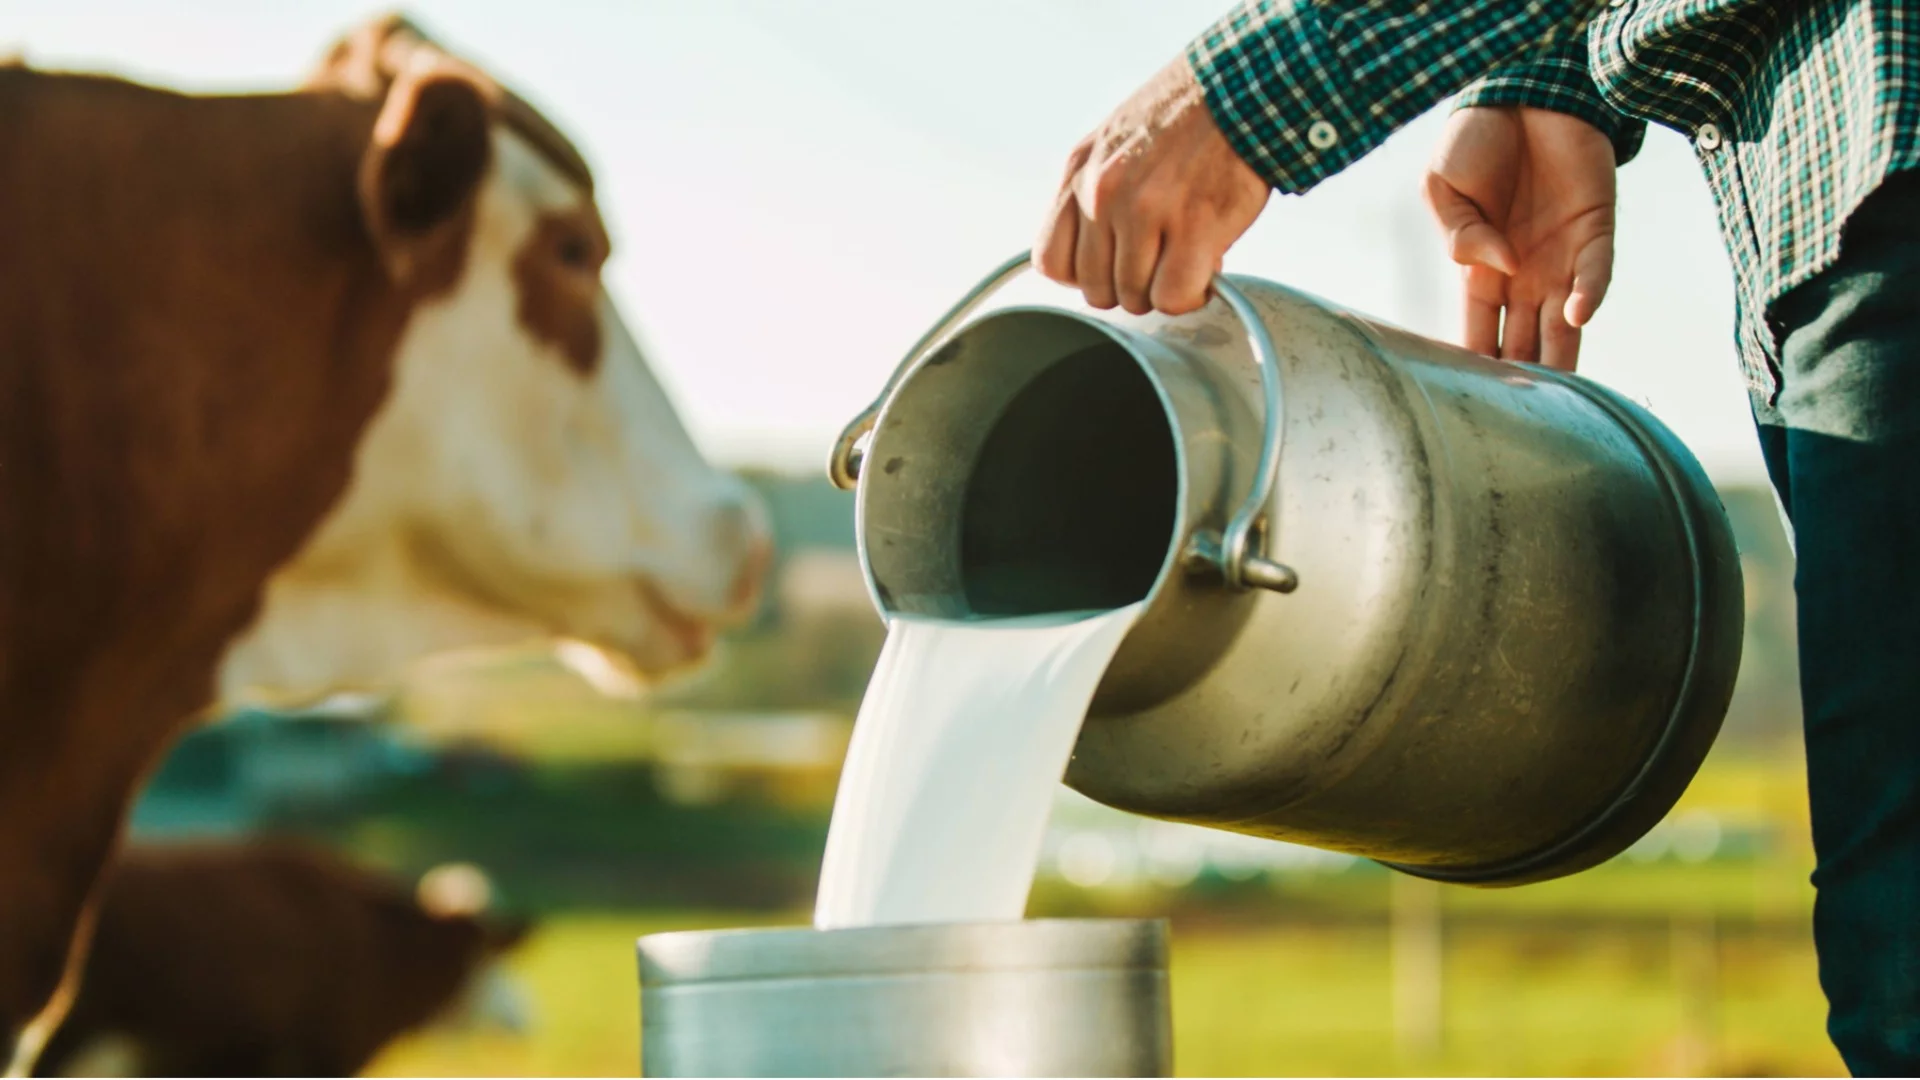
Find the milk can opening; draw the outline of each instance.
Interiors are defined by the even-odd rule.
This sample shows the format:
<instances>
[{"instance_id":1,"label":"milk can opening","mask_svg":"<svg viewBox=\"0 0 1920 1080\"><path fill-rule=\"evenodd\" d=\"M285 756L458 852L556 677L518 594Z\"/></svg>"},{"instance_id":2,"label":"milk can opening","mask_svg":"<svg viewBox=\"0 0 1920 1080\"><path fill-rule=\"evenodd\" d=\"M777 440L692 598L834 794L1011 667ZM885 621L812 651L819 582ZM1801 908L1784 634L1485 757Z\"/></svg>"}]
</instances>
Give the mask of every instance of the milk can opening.
<instances>
[{"instance_id":1,"label":"milk can opening","mask_svg":"<svg viewBox=\"0 0 1920 1080\"><path fill-rule=\"evenodd\" d=\"M997 311L967 326L907 377L885 405L862 469L859 518L862 557L877 601L885 612L956 618L1110 609L1147 598L1170 560L1182 502L1181 460L1165 399L1120 330L1055 308Z\"/></svg>"},{"instance_id":2,"label":"milk can opening","mask_svg":"<svg viewBox=\"0 0 1920 1080\"><path fill-rule=\"evenodd\" d=\"M979 615L1008 615L1117 608L1146 598L1158 577L1172 541L1178 492L1174 443L1162 404L1150 380L1121 346L1108 340L1061 357L1038 374L1009 403L992 426L976 460L962 503L960 553L962 583L970 608Z\"/></svg>"}]
</instances>

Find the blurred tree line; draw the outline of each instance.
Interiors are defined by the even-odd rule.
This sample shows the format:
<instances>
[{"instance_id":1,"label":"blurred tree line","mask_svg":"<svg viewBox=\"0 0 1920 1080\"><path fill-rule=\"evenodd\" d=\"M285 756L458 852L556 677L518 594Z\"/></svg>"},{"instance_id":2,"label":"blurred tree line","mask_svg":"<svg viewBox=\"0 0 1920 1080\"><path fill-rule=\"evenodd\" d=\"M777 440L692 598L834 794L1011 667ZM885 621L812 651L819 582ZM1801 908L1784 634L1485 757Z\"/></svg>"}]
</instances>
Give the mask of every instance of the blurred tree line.
<instances>
[{"instance_id":1,"label":"blurred tree line","mask_svg":"<svg viewBox=\"0 0 1920 1080\"><path fill-rule=\"evenodd\" d=\"M885 634L865 590L854 550L853 497L818 479L755 470L746 476L766 499L779 549L761 610L702 673L628 701L601 698L544 653L514 655L415 681L398 697L353 716L323 711L290 717L249 712L199 732L181 744L135 812L135 835L151 839L291 832L318 836L407 873L456 857L477 862L499 875L507 896L539 909L657 904L779 907L805 902L817 868L841 747ZM1717 757L1781 758L1796 751L1799 719L1791 552L1769 491L1736 487L1722 492L1742 551L1747 597L1746 653Z\"/></svg>"},{"instance_id":2,"label":"blurred tree line","mask_svg":"<svg viewBox=\"0 0 1920 1080\"><path fill-rule=\"evenodd\" d=\"M768 501L780 553L760 616L749 630L737 636L708 673L660 695L662 703L693 708L855 710L885 634L865 594L854 552L853 495L835 489L823 479L755 470L744 474ZM1799 715L1792 551L1770 488L1730 485L1721 490L1741 554L1746 587L1747 614L1743 664L1723 738L1746 748L1763 749L1799 738Z\"/></svg>"}]
</instances>

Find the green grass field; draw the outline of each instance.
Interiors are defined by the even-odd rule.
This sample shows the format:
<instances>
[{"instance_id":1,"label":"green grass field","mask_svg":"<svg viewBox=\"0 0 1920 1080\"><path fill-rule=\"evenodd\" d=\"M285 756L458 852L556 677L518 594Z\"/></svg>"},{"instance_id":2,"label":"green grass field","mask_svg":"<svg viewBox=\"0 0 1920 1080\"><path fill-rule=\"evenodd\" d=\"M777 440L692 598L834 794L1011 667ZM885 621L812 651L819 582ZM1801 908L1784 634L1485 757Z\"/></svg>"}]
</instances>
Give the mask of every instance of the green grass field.
<instances>
[{"instance_id":1,"label":"green grass field","mask_svg":"<svg viewBox=\"0 0 1920 1080\"><path fill-rule=\"evenodd\" d=\"M1719 1075L1844 1075L1822 1032L1823 1011L1810 945L1803 939L1727 932L1718 945L1717 986L1704 1016L1682 991L1668 934L1643 927L1523 930L1475 921L1449 931L1444 991L1445 1043L1436 1055L1404 1055L1395 1048L1385 925L1187 925L1175 919L1172 976L1177 1071L1182 1075L1671 1075L1688 1064L1688 1038L1711 1049L1694 1051L1692 1068ZM659 930L794 921L709 913L680 915L580 915L552 921L513 963L537 1002L533 1030L524 1038L434 1032L413 1037L393 1047L372 1069L379 1075L632 1075L637 1072L638 1015L632 943L638 935Z\"/></svg>"},{"instance_id":2,"label":"green grass field","mask_svg":"<svg viewBox=\"0 0 1920 1080\"><path fill-rule=\"evenodd\" d=\"M1172 915L1175 1066L1181 1075L1845 1075L1823 1031L1824 1012L1808 930L1811 901L1803 780L1793 759L1749 761L1721 753L1697 779L1675 814L1707 810L1726 823L1763 823L1770 838L1746 856L1702 862L1624 858L1570 878L1513 890L1444 889L1443 1041L1435 1051L1415 1052L1396 1044L1389 920L1394 875L1363 862L1341 872L1171 890L1086 891L1043 880L1030 905L1035 916ZM804 922L805 912L650 911L598 912L570 906L544 915L540 932L510 962L534 1001L534 1026L522 1037L432 1030L392 1046L372 1070L381 1075L635 1075L638 1065L638 1006L633 942L639 935L662 930Z\"/></svg>"}]
</instances>

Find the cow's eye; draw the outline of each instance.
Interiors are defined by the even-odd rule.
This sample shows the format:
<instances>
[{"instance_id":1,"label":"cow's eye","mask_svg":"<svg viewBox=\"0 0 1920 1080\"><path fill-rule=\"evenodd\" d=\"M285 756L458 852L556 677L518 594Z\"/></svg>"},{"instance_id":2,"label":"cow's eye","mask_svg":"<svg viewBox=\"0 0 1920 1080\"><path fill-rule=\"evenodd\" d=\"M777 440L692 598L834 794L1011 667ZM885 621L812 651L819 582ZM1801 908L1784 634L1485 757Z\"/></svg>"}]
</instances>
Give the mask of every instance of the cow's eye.
<instances>
[{"instance_id":1,"label":"cow's eye","mask_svg":"<svg viewBox=\"0 0 1920 1080\"><path fill-rule=\"evenodd\" d=\"M558 242L557 255L561 263L568 268L579 270L593 270L593 247L585 237L575 234L562 236Z\"/></svg>"}]
</instances>

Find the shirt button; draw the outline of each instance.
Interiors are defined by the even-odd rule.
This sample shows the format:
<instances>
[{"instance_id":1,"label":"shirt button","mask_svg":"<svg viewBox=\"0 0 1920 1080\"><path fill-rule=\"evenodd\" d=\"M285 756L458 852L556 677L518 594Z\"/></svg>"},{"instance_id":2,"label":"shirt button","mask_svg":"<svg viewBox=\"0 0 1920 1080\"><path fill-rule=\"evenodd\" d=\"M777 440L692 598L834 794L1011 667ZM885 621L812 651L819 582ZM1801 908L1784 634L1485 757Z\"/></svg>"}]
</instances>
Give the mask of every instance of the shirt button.
<instances>
[{"instance_id":1,"label":"shirt button","mask_svg":"<svg viewBox=\"0 0 1920 1080\"><path fill-rule=\"evenodd\" d=\"M1326 150L1331 148L1338 142L1338 133L1332 124L1322 120L1314 122L1309 128L1307 135L1308 141L1313 148L1320 150Z\"/></svg>"},{"instance_id":2,"label":"shirt button","mask_svg":"<svg viewBox=\"0 0 1920 1080\"><path fill-rule=\"evenodd\" d=\"M1711 153L1721 147L1723 140L1721 131L1715 124L1707 123L1698 128L1696 132L1696 143L1700 150Z\"/></svg>"}]
</instances>

